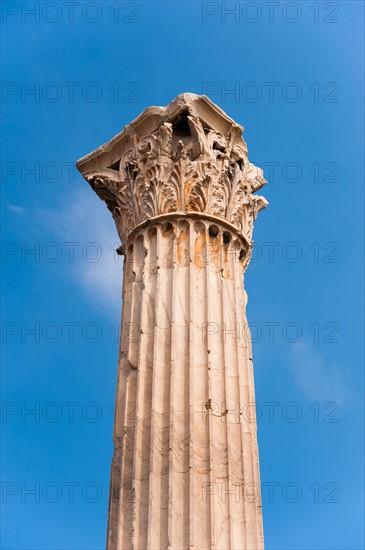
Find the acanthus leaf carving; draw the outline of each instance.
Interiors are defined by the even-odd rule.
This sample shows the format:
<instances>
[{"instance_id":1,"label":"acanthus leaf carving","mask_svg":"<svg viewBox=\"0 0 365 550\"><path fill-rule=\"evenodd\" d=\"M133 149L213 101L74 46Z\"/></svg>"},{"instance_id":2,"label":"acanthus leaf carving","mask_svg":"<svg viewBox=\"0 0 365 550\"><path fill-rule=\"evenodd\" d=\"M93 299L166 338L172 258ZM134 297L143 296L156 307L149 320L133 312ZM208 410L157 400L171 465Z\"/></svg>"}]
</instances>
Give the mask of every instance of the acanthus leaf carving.
<instances>
[{"instance_id":1,"label":"acanthus leaf carving","mask_svg":"<svg viewBox=\"0 0 365 550\"><path fill-rule=\"evenodd\" d=\"M250 241L254 222L259 211L268 204L263 197L252 195L266 183L261 170L248 161L246 144L241 136L242 128L234 123L213 125L212 119L205 120L206 112L199 113L193 108L185 105L165 119L162 115L145 135L140 136L132 124L126 127L120 152L116 151L112 166L84 174L99 196L106 202L114 217L124 244L131 230L145 220L164 214L176 212L196 212L205 213L225 220L233 225ZM223 116L214 112L215 117Z\"/></svg>"}]
</instances>

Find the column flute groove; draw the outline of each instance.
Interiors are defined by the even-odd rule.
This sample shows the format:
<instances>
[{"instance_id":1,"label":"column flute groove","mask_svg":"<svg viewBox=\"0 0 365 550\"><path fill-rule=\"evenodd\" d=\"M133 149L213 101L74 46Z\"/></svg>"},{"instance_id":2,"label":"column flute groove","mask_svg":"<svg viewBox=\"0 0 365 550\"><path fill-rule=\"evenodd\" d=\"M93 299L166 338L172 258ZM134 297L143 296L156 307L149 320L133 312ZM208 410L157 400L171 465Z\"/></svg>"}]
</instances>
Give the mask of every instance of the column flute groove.
<instances>
[{"instance_id":1,"label":"column flute groove","mask_svg":"<svg viewBox=\"0 0 365 550\"><path fill-rule=\"evenodd\" d=\"M190 291L191 300L190 327L190 409L191 413L190 444L190 478L190 544L192 548L200 548L206 550L211 549L211 508L210 497L204 492L204 488L210 485L210 455L209 434L209 417L205 408L209 398L208 357L206 339L203 338L203 325L207 318L206 231L203 222L193 222L193 232L190 263L191 284Z\"/></svg>"},{"instance_id":2,"label":"column flute groove","mask_svg":"<svg viewBox=\"0 0 365 550\"><path fill-rule=\"evenodd\" d=\"M259 458L257 440L257 425L255 420L251 425L252 452L253 470L253 474L255 485L255 517L254 521L256 532L257 541L263 546L263 536L262 513L260 482ZM246 347L248 370L249 385L250 401L256 405L254 386L252 349L251 334ZM247 295L245 291L241 293L246 297L246 303L247 301ZM242 291L243 289L243 280L242 282ZM249 328L248 331L250 333Z\"/></svg>"},{"instance_id":3,"label":"column flute groove","mask_svg":"<svg viewBox=\"0 0 365 550\"><path fill-rule=\"evenodd\" d=\"M225 500L227 504L228 521L227 522L228 528L227 547L229 550L232 546L232 519L233 521L231 501L229 493L232 479L232 465L235 457L230 452L232 443L229 436L229 428L230 424L227 417L230 405L228 398L228 381L227 370L233 370L234 364L230 361L229 348L225 339L226 321L226 315L230 305L225 300L226 296L225 289L225 278L228 274L225 269L223 239L222 231L219 231L219 282L221 286L221 339L223 350L223 379L224 397L220 409L220 422L223 423L225 430L225 439L226 443L225 454L227 462L226 480L221 487L221 498Z\"/></svg>"},{"instance_id":4,"label":"column flute groove","mask_svg":"<svg viewBox=\"0 0 365 550\"><path fill-rule=\"evenodd\" d=\"M242 363L242 352L244 352L244 337L242 323L242 315L241 304L239 298L240 287L239 282L243 274L241 265L239 261L240 249L239 243L236 238L232 244L234 255L233 270L234 268L234 293L235 309L236 329L238 333L236 341L237 367L238 383L238 392L239 412L240 418L239 422L241 453L242 475L242 489L240 492L240 498L243 504L243 520L244 528L243 532L245 549L251 548L251 542L247 527L248 521L248 505L246 499L245 487L246 471L246 466L247 460L245 460L246 450L244 442L244 438L245 428L247 431L246 408L247 400L248 396L246 379L245 374L245 367Z\"/></svg>"},{"instance_id":5,"label":"column flute groove","mask_svg":"<svg viewBox=\"0 0 365 550\"><path fill-rule=\"evenodd\" d=\"M249 397L247 383L247 374L242 354L245 353L245 348L242 322L243 316L242 305L240 301L240 281L243 276L243 269L239 260L240 248L238 240L235 240L232 245L235 253L233 265L234 273L234 296L236 324L238 335L236 342L237 364L237 371L239 383L238 388L239 396L238 396L240 420L239 427L241 434L240 440L241 446L242 480L242 489L240 496L243 506L244 539L245 549L251 548L251 543L250 536L247 529L249 508L246 498L245 485L245 481L247 478L247 453L244 434L247 432L248 427L246 406L249 401Z\"/></svg>"},{"instance_id":6,"label":"column flute groove","mask_svg":"<svg viewBox=\"0 0 365 550\"><path fill-rule=\"evenodd\" d=\"M169 527L169 542L171 548L189 548L189 448L190 444L189 415L189 324L190 320L189 304L190 300L189 283L190 256L189 245L189 224L185 222L177 222L174 243L174 258L172 308L171 375L171 387L170 408L171 412L170 445L170 462Z\"/></svg>"},{"instance_id":7,"label":"column flute groove","mask_svg":"<svg viewBox=\"0 0 365 550\"><path fill-rule=\"evenodd\" d=\"M137 378L135 365L137 360L134 347L136 336L135 331L138 324L138 315L139 303L136 299L136 274L134 270L135 266L127 262L125 271L126 281L126 296L127 310L121 333L123 351L121 359L123 365L122 369L126 374L121 380L121 385L125 385L125 391L124 398L120 404L124 411L118 411L119 399L116 404L117 414L122 414L124 418L124 423L122 435L121 462L120 505L118 510L116 543L118 548L125 549L132 535L132 526L134 491L133 472L134 425L133 421L136 395L136 384Z\"/></svg>"},{"instance_id":8,"label":"column flute groove","mask_svg":"<svg viewBox=\"0 0 365 550\"><path fill-rule=\"evenodd\" d=\"M155 345L153 368L152 405L152 429L150 475L149 515L148 532L148 547L167 550L169 544L168 539L168 506L169 484L169 443L170 421L170 398L171 358L171 299L172 277L172 244L174 236L171 224L167 223L165 228L157 227L157 271Z\"/></svg>"},{"instance_id":9,"label":"column flute groove","mask_svg":"<svg viewBox=\"0 0 365 550\"><path fill-rule=\"evenodd\" d=\"M227 391L226 414L225 418L227 423L230 462L229 485L226 497L230 499L230 511L232 548L247 547L247 542L245 528L245 505L242 487L244 482L243 467L243 456L242 439L240 435L241 412L242 404L240 399L239 390L241 384L239 375L237 341L240 337L239 324L237 319L236 284L236 267L239 256L239 251L236 247L236 242L233 238L231 233L225 232L222 237L228 242L223 244L222 252L223 256L223 282L224 324L222 333L225 340L225 368Z\"/></svg>"},{"instance_id":10,"label":"column flute groove","mask_svg":"<svg viewBox=\"0 0 365 550\"><path fill-rule=\"evenodd\" d=\"M154 352L154 333L153 335L156 283L156 240L154 231L145 231L144 236L144 243L145 255L143 268L144 278L144 287L142 297L141 314L140 337L138 354L139 358L139 376L137 386L137 404L135 417L136 427L136 433L134 449L134 479L136 486L134 518L134 528L133 549L147 548L147 535L145 526L148 522L149 480L149 454L145 452L151 445L152 372L153 368L152 359ZM145 321L151 319L152 324Z\"/></svg>"},{"instance_id":11,"label":"column flute groove","mask_svg":"<svg viewBox=\"0 0 365 550\"><path fill-rule=\"evenodd\" d=\"M211 481L212 485L211 490L212 512L212 548L220 550L229 550L230 546L229 511L229 502L222 491L223 484L228 481L227 432L225 424L222 420L221 410L226 400L225 395L224 348L221 336L221 332L223 317L222 305L221 262L219 230L215 224L208 227L207 267L208 281L208 323L209 372L210 378L209 397L211 401L210 417Z\"/></svg>"}]
</instances>

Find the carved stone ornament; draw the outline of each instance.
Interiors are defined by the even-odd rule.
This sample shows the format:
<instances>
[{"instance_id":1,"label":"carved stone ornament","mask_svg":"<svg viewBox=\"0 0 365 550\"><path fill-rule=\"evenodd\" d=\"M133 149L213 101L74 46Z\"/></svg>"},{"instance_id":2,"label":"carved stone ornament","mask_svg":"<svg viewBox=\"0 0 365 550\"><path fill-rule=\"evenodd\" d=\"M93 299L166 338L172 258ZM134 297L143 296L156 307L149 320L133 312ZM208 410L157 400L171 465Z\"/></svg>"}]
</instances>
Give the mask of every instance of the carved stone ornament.
<instances>
[{"instance_id":1,"label":"carved stone ornament","mask_svg":"<svg viewBox=\"0 0 365 550\"><path fill-rule=\"evenodd\" d=\"M186 93L180 95L166 107L149 107L112 140L78 161L77 166L81 173L112 213L124 250L130 233L135 227L149 219L173 213L185 214L195 212L203 215L217 217L234 226L249 244L252 238L253 224L258 212L268 204L264 197L252 194L267 183L261 170L249 162L246 143L241 136L243 129L205 96Z\"/></svg>"}]
</instances>

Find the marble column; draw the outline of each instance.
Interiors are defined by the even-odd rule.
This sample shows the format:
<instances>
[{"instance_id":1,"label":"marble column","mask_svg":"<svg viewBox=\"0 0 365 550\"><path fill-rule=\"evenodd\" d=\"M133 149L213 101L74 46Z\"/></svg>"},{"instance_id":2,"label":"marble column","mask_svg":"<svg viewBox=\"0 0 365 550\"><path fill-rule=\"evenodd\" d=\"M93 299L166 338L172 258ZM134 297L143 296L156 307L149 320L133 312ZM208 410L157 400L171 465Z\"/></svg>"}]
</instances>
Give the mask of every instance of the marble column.
<instances>
[{"instance_id":1,"label":"marble column","mask_svg":"<svg viewBox=\"0 0 365 550\"><path fill-rule=\"evenodd\" d=\"M114 455L112 460L107 545L108 550L224 550L263 549L263 541L258 452L254 408L255 401L251 344L245 311L247 299L242 280L251 255L253 222L258 212L267 205L265 199L253 193L265 184L261 171L249 162L241 128L205 96L182 94L166 107L150 107L112 140L78 162L78 169L111 211L122 243L119 252L124 254L123 303L114 433Z\"/></svg>"}]
</instances>

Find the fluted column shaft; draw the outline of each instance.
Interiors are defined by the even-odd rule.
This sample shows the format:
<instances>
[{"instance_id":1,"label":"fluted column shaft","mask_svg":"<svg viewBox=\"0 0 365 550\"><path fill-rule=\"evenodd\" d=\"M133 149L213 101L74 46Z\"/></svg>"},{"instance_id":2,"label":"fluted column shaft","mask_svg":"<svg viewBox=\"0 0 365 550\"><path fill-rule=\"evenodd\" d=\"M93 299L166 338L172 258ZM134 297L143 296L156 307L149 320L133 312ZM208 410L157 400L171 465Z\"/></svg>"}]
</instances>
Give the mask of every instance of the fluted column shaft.
<instances>
[{"instance_id":1,"label":"fluted column shaft","mask_svg":"<svg viewBox=\"0 0 365 550\"><path fill-rule=\"evenodd\" d=\"M255 406L251 347L246 317L246 294L243 287L243 274L248 258L248 244L232 225L206 215L177 214L153 218L135 228L128 237L124 267L123 306L114 436L115 448L112 466L107 546L109 550L209 550L263 549L263 540L256 425L247 411Z\"/></svg>"},{"instance_id":2,"label":"fluted column shaft","mask_svg":"<svg viewBox=\"0 0 365 550\"><path fill-rule=\"evenodd\" d=\"M107 543L108 550L261 550L263 546L252 358L246 314L246 294L243 287L243 275L250 258L254 220L268 204L265 198L255 193L267 183L261 170L249 161L246 141L241 137L244 129L205 96L183 93L165 107L149 107L112 139L78 161L77 168L112 213L121 243L118 252L125 255L123 293L123 305L114 435L115 447L112 466Z\"/></svg>"}]
</instances>

